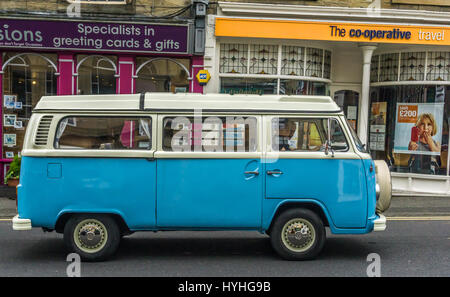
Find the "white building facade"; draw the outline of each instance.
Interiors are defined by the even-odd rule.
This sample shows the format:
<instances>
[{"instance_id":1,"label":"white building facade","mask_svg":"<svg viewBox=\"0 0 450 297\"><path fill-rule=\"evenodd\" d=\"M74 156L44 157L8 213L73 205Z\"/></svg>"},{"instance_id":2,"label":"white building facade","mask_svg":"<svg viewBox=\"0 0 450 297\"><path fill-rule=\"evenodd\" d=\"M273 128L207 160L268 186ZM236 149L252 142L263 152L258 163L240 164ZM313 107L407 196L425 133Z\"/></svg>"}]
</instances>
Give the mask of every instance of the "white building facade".
<instances>
[{"instance_id":1,"label":"white building facade","mask_svg":"<svg viewBox=\"0 0 450 297\"><path fill-rule=\"evenodd\" d=\"M361 139L370 149L373 159L386 160L391 170L394 195L450 195L450 181L448 151L450 112L450 28L447 24L450 13L423 11L325 7L227 2L219 2L217 15L210 15L207 20L204 66L212 76L204 89L205 93L223 93L307 95L328 95L334 98Z\"/></svg>"}]
</instances>

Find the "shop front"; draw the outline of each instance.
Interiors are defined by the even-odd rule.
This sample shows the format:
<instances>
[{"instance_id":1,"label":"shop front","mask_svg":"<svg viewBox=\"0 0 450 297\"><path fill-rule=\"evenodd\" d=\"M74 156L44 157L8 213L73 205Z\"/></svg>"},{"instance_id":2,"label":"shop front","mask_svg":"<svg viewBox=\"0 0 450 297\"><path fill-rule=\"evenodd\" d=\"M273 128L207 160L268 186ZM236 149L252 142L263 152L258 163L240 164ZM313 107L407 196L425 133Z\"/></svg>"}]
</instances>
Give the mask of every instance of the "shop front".
<instances>
[{"instance_id":1,"label":"shop front","mask_svg":"<svg viewBox=\"0 0 450 297\"><path fill-rule=\"evenodd\" d=\"M192 23L130 23L103 21L91 21L69 20L1 18L0 23L0 93L3 103L1 114L3 119L0 130L3 142L2 146L0 164L3 169L0 174L4 175L9 164L15 156L20 156L25 130L33 109L42 96L49 95L94 94L121 94L147 92L203 92L203 88L194 78L198 71L203 68L203 56L193 56Z\"/></svg>"},{"instance_id":2,"label":"shop front","mask_svg":"<svg viewBox=\"0 0 450 297\"><path fill-rule=\"evenodd\" d=\"M386 161L391 170L394 195L450 195L450 181L448 151L450 116L450 28L441 17L433 19L433 13L416 13L413 18L409 12L384 10L382 14L374 15L362 9L344 8L331 12L328 8L262 4L251 10L246 3L221 3L218 15L209 17L207 21L215 26L208 33L209 38L206 45L205 68L209 70L212 78L207 87L206 92L302 95L330 95L343 110L346 117L362 141L369 148L373 158Z\"/></svg>"}]
</instances>

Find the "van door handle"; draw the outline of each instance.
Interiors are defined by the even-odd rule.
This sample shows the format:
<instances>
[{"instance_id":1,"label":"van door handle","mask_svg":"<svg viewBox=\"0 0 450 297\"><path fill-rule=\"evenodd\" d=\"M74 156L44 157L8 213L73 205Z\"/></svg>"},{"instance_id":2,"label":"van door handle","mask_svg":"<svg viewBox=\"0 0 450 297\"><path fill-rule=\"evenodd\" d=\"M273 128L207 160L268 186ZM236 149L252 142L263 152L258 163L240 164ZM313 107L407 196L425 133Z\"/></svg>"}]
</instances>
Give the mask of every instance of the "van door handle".
<instances>
[{"instance_id":1,"label":"van door handle","mask_svg":"<svg viewBox=\"0 0 450 297\"><path fill-rule=\"evenodd\" d=\"M270 170L266 172L268 175L280 175L284 173L281 171L270 171Z\"/></svg>"},{"instance_id":2,"label":"van door handle","mask_svg":"<svg viewBox=\"0 0 450 297\"><path fill-rule=\"evenodd\" d=\"M259 175L259 171L246 171L243 173L248 174Z\"/></svg>"}]
</instances>

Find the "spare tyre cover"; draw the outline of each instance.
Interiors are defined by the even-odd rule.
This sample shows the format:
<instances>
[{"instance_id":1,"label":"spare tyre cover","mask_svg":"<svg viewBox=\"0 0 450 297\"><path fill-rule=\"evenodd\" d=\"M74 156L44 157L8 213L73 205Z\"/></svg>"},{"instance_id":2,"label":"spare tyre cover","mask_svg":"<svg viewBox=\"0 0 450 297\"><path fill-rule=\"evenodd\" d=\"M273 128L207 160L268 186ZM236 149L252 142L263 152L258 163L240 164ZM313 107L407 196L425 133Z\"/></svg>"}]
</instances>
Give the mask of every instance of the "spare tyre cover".
<instances>
[{"instance_id":1,"label":"spare tyre cover","mask_svg":"<svg viewBox=\"0 0 450 297\"><path fill-rule=\"evenodd\" d=\"M390 206L392 194L392 189L391 176L389 168L384 160L375 160L376 181L380 188L380 195L378 200L376 204L376 213L382 213L386 211Z\"/></svg>"}]
</instances>

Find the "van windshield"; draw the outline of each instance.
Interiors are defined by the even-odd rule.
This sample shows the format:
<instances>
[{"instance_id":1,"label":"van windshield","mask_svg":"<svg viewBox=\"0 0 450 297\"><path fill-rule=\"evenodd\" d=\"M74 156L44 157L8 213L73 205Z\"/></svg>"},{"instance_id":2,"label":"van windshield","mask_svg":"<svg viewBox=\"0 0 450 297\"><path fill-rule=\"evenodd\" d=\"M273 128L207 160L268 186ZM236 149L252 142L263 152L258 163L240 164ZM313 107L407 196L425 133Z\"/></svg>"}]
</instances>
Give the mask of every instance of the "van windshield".
<instances>
[{"instance_id":1,"label":"van windshield","mask_svg":"<svg viewBox=\"0 0 450 297\"><path fill-rule=\"evenodd\" d=\"M351 135L353 139L358 150L359 151L363 153L369 153L366 147L365 146L361 141L357 135L357 134L354 130L352 126L348 121L346 118L347 123L347 127L348 126L351 133Z\"/></svg>"}]
</instances>

